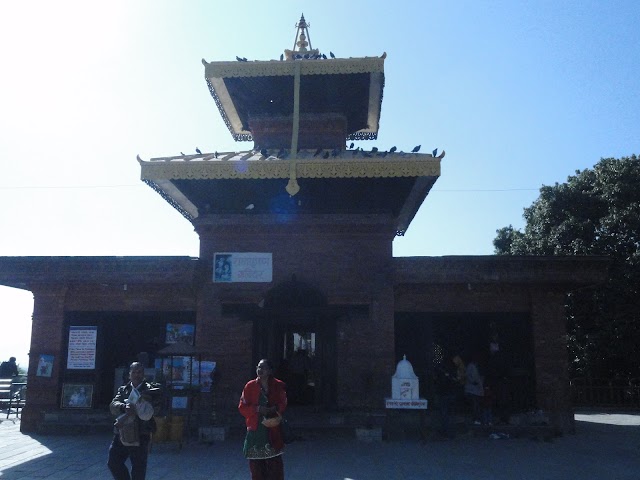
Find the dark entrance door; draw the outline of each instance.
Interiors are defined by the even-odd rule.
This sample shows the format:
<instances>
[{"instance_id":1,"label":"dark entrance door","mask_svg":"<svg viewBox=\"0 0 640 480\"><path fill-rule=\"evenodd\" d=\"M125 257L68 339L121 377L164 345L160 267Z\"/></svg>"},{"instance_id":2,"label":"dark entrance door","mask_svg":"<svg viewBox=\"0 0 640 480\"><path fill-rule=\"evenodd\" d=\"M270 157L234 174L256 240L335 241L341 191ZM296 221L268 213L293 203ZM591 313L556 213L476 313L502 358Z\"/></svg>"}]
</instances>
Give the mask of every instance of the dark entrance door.
<instances>
[{"instance_id":1,"label":"dark entrance door","mask_svg":"<svg viewBox=\"0 0 640 480\"><path fill-rule=\"evenodd\" d=\"M315 329L314 325L286 324L279 327L282 344L280 348L281 360L281 370L288 387L287 392L290 405L314 405L318 402L316 397L319 384L318 380L321 374L318 368L317 345Z\"/></svg>"},{"instance_id":2,"label":"dark entrance door","mask_svg":"<svg viewBox=\"0 0 640 480\"><path fill-rule=\"evenodd\" d=\"M263 311L255 320L254 337L254 358L255 362L264 357L271 359L275 363L276 376L286 382L289 402L291 406L310 406L318 408L331 408L335 403L336 375L335 353L336 335L336 319L327 306L324 297L318 290L294 279L274 287L266 296Z\"/></svg>"}]
</instances>

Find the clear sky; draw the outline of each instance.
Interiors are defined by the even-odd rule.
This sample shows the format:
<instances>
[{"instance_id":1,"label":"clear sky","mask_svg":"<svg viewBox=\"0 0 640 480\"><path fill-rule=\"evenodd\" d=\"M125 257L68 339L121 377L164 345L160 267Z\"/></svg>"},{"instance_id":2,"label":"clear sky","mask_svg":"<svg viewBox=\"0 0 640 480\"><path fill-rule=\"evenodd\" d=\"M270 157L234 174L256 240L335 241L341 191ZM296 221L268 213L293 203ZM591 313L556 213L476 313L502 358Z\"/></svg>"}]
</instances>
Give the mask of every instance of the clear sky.
<instances>
[{"instance_id":1,"label":"clear sky","mask_svg":"<svg viewBox=\"0 0 640 480\"><path fill-rule=\"evenodd\" d=\"M144 159L194 152L197 146L204 152L248 150L253 143L234 143L208 91L201 61L235 60L236 55L259 60L277 59L285 48L292 48L301 12L309 23L312 47L344 57L378 56L387 51L384 98L378 140L360 143L360 147L407 150L420 143L424 152L446 149L441 175L404 237L394 240L395 256L491 255L496 229L510 224L523 227L522 210L536 200L540 186L563 181L577 169L591 168L601 157L617 157L640 153L640 2L633 0L506 0L326 1L318 2L246 0L242 2L140 0L103 2L38 0L0 3L2 58L0 85L0 256L138 255L198 255L198 240L189 222L141 181L137 153ZM32 307L31 293L0 287L3 326L16 334L0 336L0 360L13 355L26 366Z\"/></svg>"}]
</instances>

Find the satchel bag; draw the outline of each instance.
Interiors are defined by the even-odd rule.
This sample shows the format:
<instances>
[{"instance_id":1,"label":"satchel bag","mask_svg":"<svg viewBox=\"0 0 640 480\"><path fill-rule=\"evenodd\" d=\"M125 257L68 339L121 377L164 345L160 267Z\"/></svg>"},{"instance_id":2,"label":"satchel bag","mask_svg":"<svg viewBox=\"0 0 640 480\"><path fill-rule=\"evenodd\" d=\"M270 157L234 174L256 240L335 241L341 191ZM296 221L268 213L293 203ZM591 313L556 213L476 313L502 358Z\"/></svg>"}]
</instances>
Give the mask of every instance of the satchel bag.
<instances>
[{"instance_id":1,"label":"satchel bag","mask_svg":"<svg viewBox=\"0 0 640 480\"><path fill-rule=\"evenodd\" d=\"M122 415L118 417L116 424L118 424L116 428L121 442L124 446L139 446L139 426L135 415L122 414Z\"/></svg>"}]
</instances>

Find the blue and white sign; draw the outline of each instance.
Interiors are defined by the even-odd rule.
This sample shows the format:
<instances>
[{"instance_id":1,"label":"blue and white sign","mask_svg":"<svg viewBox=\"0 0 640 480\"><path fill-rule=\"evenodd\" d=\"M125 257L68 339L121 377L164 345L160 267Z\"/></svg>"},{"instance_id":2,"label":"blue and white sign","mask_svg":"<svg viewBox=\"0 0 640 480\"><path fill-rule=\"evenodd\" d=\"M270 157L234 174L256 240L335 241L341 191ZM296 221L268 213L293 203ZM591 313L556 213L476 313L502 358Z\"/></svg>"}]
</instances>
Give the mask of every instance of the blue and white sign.
<instances>
[{"instance_id":1,"label":"blue and white sign","mask_svg":"<svg viewBox=\"0 0 640 480\"><path fill-rule=\"evenodd\" d=\"M213 275L213 281L217 283L260 282L272 282L272 253L234 252L221 252L214 254Z\"/></svg>"}]
</instances>

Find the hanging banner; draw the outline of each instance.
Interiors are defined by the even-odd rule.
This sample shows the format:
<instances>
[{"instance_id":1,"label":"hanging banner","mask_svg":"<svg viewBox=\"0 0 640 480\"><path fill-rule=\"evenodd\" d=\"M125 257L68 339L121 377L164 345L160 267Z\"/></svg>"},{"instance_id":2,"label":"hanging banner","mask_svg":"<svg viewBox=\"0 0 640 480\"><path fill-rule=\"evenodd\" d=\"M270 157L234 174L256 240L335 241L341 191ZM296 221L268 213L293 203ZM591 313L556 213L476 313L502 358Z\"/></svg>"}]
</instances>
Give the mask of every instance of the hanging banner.
<instances>
[{"instance_id":1,"label":"hanging banner","mask_svg":"<svg viewBox=\"0 0 640 480\"><path fill-rule=\"evenodd\" d=\"M69 326L68 354L67 361L67 369L95 369L96 353L97 326Z\"/></svg>"},{"instance_id":2,"label":"hanging banner","mask_svg":"<svg viewBox=\"0 0 640 480\"><path fill-rule=\"evenodd\" d=\"M272 282L272 253L227 252L214 254L213 277L213 282Z\"/></svg>"}]
</instances>

